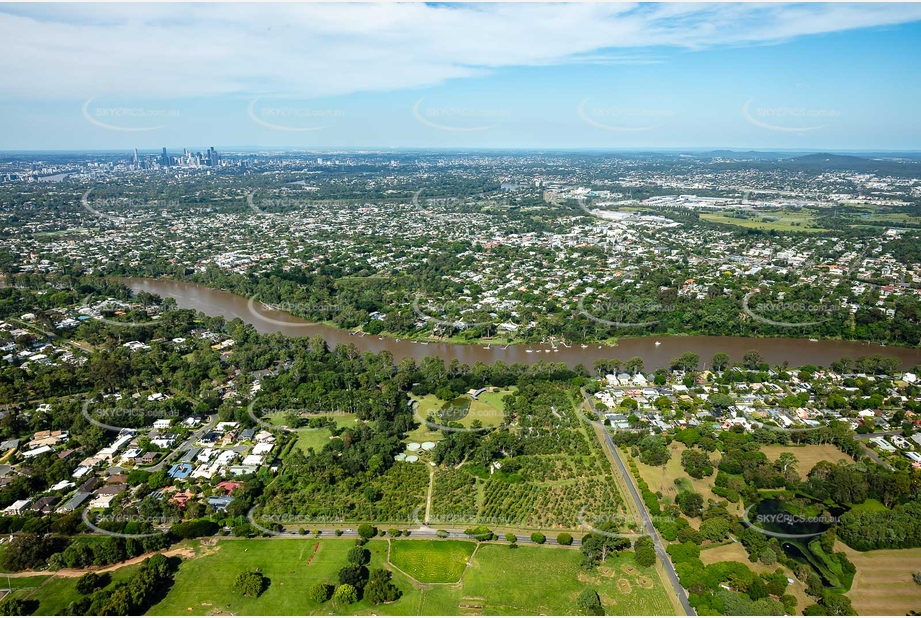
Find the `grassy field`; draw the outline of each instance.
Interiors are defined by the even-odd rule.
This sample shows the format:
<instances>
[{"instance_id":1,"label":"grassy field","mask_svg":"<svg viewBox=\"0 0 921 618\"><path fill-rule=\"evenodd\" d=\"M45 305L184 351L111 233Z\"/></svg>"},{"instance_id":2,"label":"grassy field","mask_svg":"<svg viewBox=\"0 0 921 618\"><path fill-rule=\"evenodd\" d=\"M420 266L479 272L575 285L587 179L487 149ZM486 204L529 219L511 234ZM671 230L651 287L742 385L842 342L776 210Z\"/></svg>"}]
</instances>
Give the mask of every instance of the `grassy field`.
<instances>
[{"instance_id":1,"label":"grassy field","mask_svg":"<svg viewBox=\"0 0 921 618\"><path fill-rule=\"evenodd\" d=\"M150 615L205 615L220 612L254 615L305 615L338 614L361 615L500 615L577 614L575 600L586 586L597 589L609 615L674 615L674 609L654 568L638 569L629 554L611 558L594 573L580 568L581 553L575 549L547 547L521 547L511 551L507 545L482 544L476 551L465 571L449 554L461 560L472 553L472 543L456 544L445 541L415 540L392 541L391 557L403 567L421 570L427 580L461 582L417 584L388 564L388 542L377 538L366 545L373 555L369 568L388 567L393 571L393 582L404 594L396 603L374 606L363 600L348 606L338 606L332 601L322 604L307 600L305 589L318 581L336 582L339 569L346 565L346 553L355 544L351 539L319 539L222 540L215 547L202 550L197 558L184 561L166 598L150 610ZM242 571L258 568L271 582L269 589L257 599L243 597L231 591L234 578ZM436 561L425 565L429 557Z\"/></svg>"},{"instance_id":2,"label":"grassy field","mask_svg":"<svg viewBox=\"0 0 921 618\"><path fill-rule=\"evenodd\" d=\"M11 578L9 582L5 581L0 582L0 588L16 590L25 589L33 589L39 587L51 577L51 575L37 575L35 576L31 576L15 578Z\"/></svg>"},{"instance_id":3,"label":"grassy field","mask_svg":"<svg viewBox=\"0 0 921 618\"><path fill-rule=\"evenodd\" d=\"M731 225L751 229L783 231L815 232L824 231L826 229L815 225L815 221L810 213L804 210L799 212L787 211L753 211L753 216L749 218L736 217L729 214L701 213L701 219L715 223Z\"/></svg>"},{"instance_id":4,"label":"grassy field","mask_svg":"<svg viewBox=\"0 0 921 618\"><path fill-rule=\"evenodd\" d=\"M570 615L579 613L575 601L584 588L591 587L598 591L607 615L674 615L674 609L654 568L638 568L630 555L612 557L594 572L586 572L578 566L582 555L577 551L553 548L523 547L513 550L501 545L484 545L479 548L465 577L454 613L475 613L487 615ZM422 610L427 614L450 608L428 605L424 596ZM465 612L461 605L481 605Z\"/></svg>"},{"instance_id":5,"label":"grassy field","mask_svg":"<svg viewBox=\"0 0 921 618\"><path fill-rule=\"evenodd\" d=\"M418 581L424 583L451 583L459 581L476 547L476 543L467 541L452 541L422 542L410 540L391 541L390 562L395 566Z\"/></svg>"},{"instance_id":6,"label":"grassy field","mask_svg":"<svg viewBox=\"0 0 921 618\"><path fill-rule=\"evenodd\" d=\"M479 420L484 426L501 424L504 418L503 410L495 407L490 403L479 399L471 402L468 414L461 422L465 427L469 427L474 420Z\"/></svg>"},{"instance_id":7,"label":"grassy field","mask_svg":"<svg viewBox=\"0 0 921 618\"><path fill-rule=\"evenodd\" d=\"M671 458L665 466L653 467L643 464L637 457L636 462L641 475L653 492L661 491L663 496L674 500L679 490L675 483L675 479L683 479L678 483L684 485L690 484L693 490L703 495L705 503L709 500L720 501L724 499L712 493L712 485L715 475L701 479L694 479L685 472L681 464L681 455L687 449L684 445L676 441L670 445ZM740 503L734 504L730 503L727 507L731 513L741 515L742 511ZM716 464L719 460L719 453L714 452L709 455ZM692 525L697 528L700 522L700 518L690 518Z\"/></svg>"},{"instance_id":8,"label":"grassy field","mask_svg":"<svg viewBox=\"0 0 921 618\"><path fill-rule=\"evenodd\" d=\"M485 392L478 396L478 400L491 406L500 412L500 414L504 413L504 405L501 400L507 395L515 393L517 391L517 387L513 386L508 389L502 389L497 392Z\"/></svg>"},{"instance_id":9,"label":"grassy field","mask_svg":"<svg viewBox=\"0 0 921 618\"><path fill-rule=\"evenodd\" d=\"M55 615L64 610L73 602L78 601L82 596L76 590L77 577L65 577L57 575L50 575L10 579L17 598L39 602L38 606L33 615ZM136 574L140 567L139 565L130 565L117 570L110 573L111 581L105 589L111 589L117 583L128 580Z\"/></svg>"},{"instance_id":10,"label":"grassy field","mask_svg":"<svg viewBox=\"0 0 921 618\"><path fill-rule=\"evenodd\" d=\"M485 425L497 425L503 421L504 406L501 402L502 397L514 391L507 390L496 393L482 393L477 400L471 400L470 408L467 414L460 422L465 426L469 426L472 421L478 419ZM427 418L428 414L432 413L436 415L441 408L446 402L430 394L419 399L418 414L421 418Z\"/></svg>"},{"instance_id":11,"label":"grassy field","mask_svg":"<svg viewBox=\"0 0 921 618\"><path fill-rule=\"evenodd\" d=\"M475 420L479 420L484 426L497 425L503 421L504 409L501 399L508 394L515 392L516 388L493 393L487 392L480 395L477 400L472 400L468 414L459 422L467 428ZM415 398L418 402L416 416L418 420L427 418L430 413L435 414L446 402L432 394L419 398ZM411 442L440 441L443 437L441 430L430 430L426 424L420 422L420 427L408 434L407 441Z\"/></svg>"},{"instance_id":12,"label":"grassy field","mask_svg":"<svg viewBox=\"0 0 921 618\"><path fill-rule=\"evenodd\" d=\"M175 578L175 582L167 597L149 611L149 615L207 615L219 610L227 613L253 615L315 615L328 613L369 614L411 614L419 595L409 579L398 572L394 572L393 581L404 593L404 597L391 605L374 607L364 599L353 605L339 608L332 601L322 604L308 600L304 592L311 584L326 581L335 585L339 569L347 565L346 554L355 541L340 539L260 539L256 540L223 540L200 557L183 562ZM268 590L255 600L232 592L233 581L242 571L258 569L271 581ZM366 545L372 556L369 568L385 567L388 546L385 540L373 540Z\"/></svg>"},{"instance_id":13,"label":"grassy field","mask_svg":"<svg viewBox=\"0 0 921 618\"><path fill-rule=\"evenodd\" d=\"M303 427L298 433L297 446L305 453L311 448L318 452L328 443L332 434L327 428L309 430ZM356 423L356 416L353 414L338 414L330 416L339 427L354 427ZM276 425L285 425L284 413L278 412L266 416L265 420Z\"/></svg>"},{"instance_id":14,"label":"grassy field","mask_svg":"<svg viewBox=\"0 0 921 618\"><path fill-rule=\"evenodd\" d=\"M810 445L798 446L790 445L784 446L776 445L762 446L761 451L772 461L776 460L782 452L789 452L795 455L799 462L796 467L801 476L805 477L812 468L819 462L824 460L835 464L842 459L849 463L855 463L852 458L831 444L822 445Z\"/></svg>"},{"instance_id":15,"label":"grassy field","mask_svg":"<svg viewBox=\"0 0 921 618\"><path fill-rule=\"evenodd\" d=\"M857 552L838 541L834 551L843 551L858 569L848 595L854 608L860 615L905 615L910 611L921 611L921 587L912 581L912 573L921 569L921 548L896 550L881 550L865 552Z\"/></svg>"}]
</instances>

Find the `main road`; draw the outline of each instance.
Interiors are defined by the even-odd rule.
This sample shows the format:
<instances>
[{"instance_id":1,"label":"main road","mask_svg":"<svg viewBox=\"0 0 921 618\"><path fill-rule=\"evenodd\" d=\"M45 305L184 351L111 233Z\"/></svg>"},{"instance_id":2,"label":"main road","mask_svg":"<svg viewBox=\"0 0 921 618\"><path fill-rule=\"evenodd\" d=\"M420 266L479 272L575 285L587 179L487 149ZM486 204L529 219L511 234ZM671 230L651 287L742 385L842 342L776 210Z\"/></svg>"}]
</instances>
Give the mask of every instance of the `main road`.
<instances>
[{"instance_id":1,"label":"main road","mask_svg":"<svg viewBox=\"0 0 921 618\"><path fill-rule=\"evenodd\" d=\"M651 516L642 499L631 475L624 463L610 435L601 423L591 419L587 419L596 429L596 433L603 436L606 448L612 456L615 462L638 512L642 518L646 532L653 540L656 551L672 587L687 616L696 616L695 610L691 607L685 590L682 585L666 551L661 539L653 524ZM582 393L588 407L597 419L597 411L590 396L582 388Z\"/></svg>"}]
</instances>

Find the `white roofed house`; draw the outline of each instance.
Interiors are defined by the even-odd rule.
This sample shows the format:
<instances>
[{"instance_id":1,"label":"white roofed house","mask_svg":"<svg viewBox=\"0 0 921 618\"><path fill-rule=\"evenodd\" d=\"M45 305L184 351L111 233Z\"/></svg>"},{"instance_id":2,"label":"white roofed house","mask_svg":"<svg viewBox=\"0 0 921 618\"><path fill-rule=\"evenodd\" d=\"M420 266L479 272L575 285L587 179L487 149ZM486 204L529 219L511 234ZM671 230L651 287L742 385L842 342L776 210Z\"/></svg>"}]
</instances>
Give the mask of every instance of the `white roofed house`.
<instances>
[{"instance_id":1,"label":"white roofed house","mask_svg":"<svg viewBox=\"0 0 921 618\"><path fill-rule=\"evenodd\" d=\"M32 503L31 499L26 499L16 500L14 503L4 509L3 512L4 514L13 515L19 515L25 512Z\"/></svg>"},{"instance_id":2,"label":"white roofed house","mask_svg":"<svg viewBox=\"0 0 921 618\"><path fill-rule=\"evenodd\" d=\"M882 437L875 437L870 439L870 441L877 445L880 449L889 452L893 452L897 449Z\"/></svg>"},{"instance_id":3,"label":"white roofed house","mask_svg":"<svg viewBox=\"0 0 921 618\"><path fill-rule=\"evenodd\" d=\"M166 449L172 447L178 437L178 434L170 434L157 437L150 440L150 443L162 449Z\"/></svg>"},{"instance_id":4,"label":"white roofed house","mask_svg":"<svg viewBox=\"0 0 921 618\"><path fill-rule=\"evenodd\" d=\"M243 462L242 462L244 466L261 466L265 458L261 455L252 454L244 458Z\"/></svg>"},{"instance_id":5,"label":"white roofed house","mask_svg":"<svg viewBox=\"0 0 921 618\"><path fill-rule=\"evenodd\" d=\"M252 450L252 455L263 455L271 452L275 445L268 443L257 443Z\"/></svg>"},{"instance_id":6,"label":"white roofed house","mask_svg":"<svg viewBox=\"0 0 921 618\"><path fill-rule=\"evenodd\" d=\"M263 430L255 435L255 441L260 442L275 443L275 435L270 432Z\"/></svg>"},{"instance_id":7,"label":"white roofed house","mask_svg":"<svg viewBox=\"0 0 921 618\"><path fill-rule=\"evenodd\" d=\"M106 509L110 508L111 504L115 500L117 496L114 494L102 494L104 495L99 495L91 500L89 504L90 508Z\"/></svg>"},{"instance_id":8,"label":"white roofed house","mask_svg":"<svg viewBox=\"0 0 921 618\"><path fill-rule=\"evenodd\" d=\"M24 459L29 459L53 451L52 447L48 446L41 446L21 454Z\"/></svg>"}]
</instances>

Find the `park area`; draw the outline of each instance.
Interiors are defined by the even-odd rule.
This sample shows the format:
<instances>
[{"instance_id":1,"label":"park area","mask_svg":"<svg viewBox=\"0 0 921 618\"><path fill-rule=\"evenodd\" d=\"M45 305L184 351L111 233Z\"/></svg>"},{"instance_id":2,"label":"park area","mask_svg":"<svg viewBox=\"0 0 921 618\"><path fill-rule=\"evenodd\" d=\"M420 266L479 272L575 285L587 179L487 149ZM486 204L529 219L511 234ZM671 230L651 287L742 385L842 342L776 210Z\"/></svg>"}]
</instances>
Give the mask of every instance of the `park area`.
<instances>
[{"instance_id":1,"label":"park area","mask_svg":"<svg viewBox=\"0 0 921 618\"><path fill-rule=\"evenodd\" d=\"M754 571L759 573L772 571L777 568L782 568L788 578L794 581L788 587L786 593L793 595L797 600L797 611L801 614L803 609L808 606L814 604L815 600L808 596L805 591L805 585L795 578L794 574L789 568L779 565L768 567L760 563L752 564L749 559L748 554L740 542L734 542L730 541L720 545L706 547L701 551L700 558L705 565L709 565L719 562L739 562L750 566Z\"/></svg>"},{"instance_id":2,"label":"park area","mask_svg":"<svg viewBox=\"0 0 921 618\"><path fill-rule=\"evenodd\" d=\"M13 597L26 601L29 605L33 615L54 615L64 612L72 602L78 601L82 595L77 592L76 585L79 577L62 574L48 574L42 575L19 577L11 577L9 581ZM117 583L129 580L136 574L139 568L139 564L132 564L109 572L112 581L103 590L111 590Z\"/></svg>"},{"instance_id":3,"label":"park area","mask_svg":"<svg viewBox=\"0 0 921 618\"><path fill-rule=\"evenodd\" d=\"M801 477L805 477L814 466L821 461L827 461L831 463L838 463L840 459L848 463L854 463L854 459L831 444L821 444L819 445L770 445L762 446L761 450L771 461L775 461L783 451L791 453L798 459L796 468Z\"/></svg>"},{"instance_id":4,"label":"park area","mask_svg":"<svg viewBox=\"0 0 921 618\"><path fill-rule=\"evenodd\" d=\"M516 391L514 387L509 390L500 390L496 392L487 391L479 394L476 400L469 395L463 395L452 401L445 401L431 394L417 399L416 418L420 421L433 414L436 423L445 424L455 420L465 427L469 427L473 421L478 420L485 426L495 426L501 424L504 419L504 405L501 398ZM441 431L433 431L424 425L419 430L410 434L410 439L422 441L441 436ZM446 416L445 409L450 412Z\"/></svg>"},{"instance_id":5,"label":"park area","mask_svg":"<svg viewBox=\"0 0 921 618\"><path fill-rule=\"evenodd\" d=\"M390 562L395 566L421 583L453 583L460 580L476 548L476 542L462 541L423 542L411 540L391 541Z\"/></svg>"},{"instance_id":6,"label":"park area","mask_svg":"<svg viewBox=\"0 0 921 618\"><path fill-rule=\"evenodd\" d=\"M854 609L861 615L906 615L913 611L921 611L921 585L916 584L912 578L912 573L921 570L921 548L860 552L853 550L839 541L836 545L835 551L844 551L857 569L851 588L847 595L851 599Z\"/></svg>"},{"instance_id":7,"label":"park area","mask_svg":"<svg viewBox=\"0 0 921 618\"><path fill-rule=\"evenodd\" d=\"M506 544L477 544L461 541L373 539L364 546L371 551L370 569L385 567L393 571L393 583L404 593L396 602L372 606L365 598L351 605L339 605L333 600L321 603L310 600L304 592L317 582L337 583L338 571L346 565L348 550L354 547L354 539L222 539L213 547L200 547L197 557L183 561L164 600L147 612L152 615L213 615L217 614L280 615L325 615L329 613L355 615L415 615L576 614L576 597L588 586L598 591L608 615L674 615L674 610L654 567L639 569L630 555L612 556L592 573L580 567L581 554L577 548L527 547L512 549ZM258 598L244 597L232 591L233 580L243 571L257 569L271 581L268 589ZM402 569L430 583L420 583L401 573Z\"/></svg>"},{"instance_id":8,"label":"park area","mask_svg":"<svg viewBox=\"0 0 921 618\"><path fill-rule=\"evenodd\" d=\"M331 431L326 428L318 428L312 429L302 425L297 431L297 446L302 452L307 453L309 448L313 448L318 453L329 441L332 435ZM357 420L356 414L337 413L331 414L319 414L315 416L325 416L333 420L338 427L348 428L355 427ZM266 421L279 426L286 426L285 413L277 412L264 417Z\"/></svg>"},{"instance_id":9,"label":"park area","mask_svg":"<svg viewBox=\"0 0 921 618\"><path fill-rule=\"evenodd\" d=\"M756 209L732 211L725 210L718 213L704 213L700 215L701 220L727 225L732 225L749 229L757 229L767 231L797 232L818 232L826 229L816 224L815 212L807 209L798 210L776 209Z\"/></svg>"},{"instance_id":10,"label":"park area","mask_svg":"<svg viewBox=\"0 0 921 618\"><path fill-rule=\"evenodd\" d=\"M641 462L639 458L635 459L640 474L647 484L652 492L661 492L662 498L669 498L672 502L681 490L692 490L702 495L706 504L710 500L718 501L725 500L712 492L715 475L701 479L694 479L687 474L681 464L681 457L686 448L683 444L675 441L668 447L671 455L668 462L663 466L650 466ZM741 505L731 503L727 507L731 514L742 515ZM696 529L701 522L699 516L688 519ZM715 465L719 460L719 452L709 454Z\"/></svg>"}]
</instances>

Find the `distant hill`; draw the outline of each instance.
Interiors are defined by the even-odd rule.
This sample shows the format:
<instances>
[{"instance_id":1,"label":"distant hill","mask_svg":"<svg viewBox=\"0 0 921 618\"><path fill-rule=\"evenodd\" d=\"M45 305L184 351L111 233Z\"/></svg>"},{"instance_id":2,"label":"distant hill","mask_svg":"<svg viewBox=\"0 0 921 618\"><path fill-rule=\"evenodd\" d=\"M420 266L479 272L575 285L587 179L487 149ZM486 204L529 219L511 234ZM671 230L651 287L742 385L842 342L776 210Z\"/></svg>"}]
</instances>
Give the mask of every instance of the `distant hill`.
<instances>
[{"instance_id":1,"label":"distant hill","mask_svg":"<svg viewBox=\"0 0 921 618\"><path fill-rule=\"evenodd\" d=\"M752 151L713 150L702 154L715 158L734 159L767 159L776 160L790 155L787 153Z\"/></svg>"},{"instance_id":2,"label":"distant hill","mask_svg":"<svg viewBox=\"0 0 921 618\"><path fill-rule=\"evenodd\" d=\"M864 157L849 155L842 155L830 153L816 153L791 158L790 161L798 164L807 165L836 166L834 167L847 166L863 166L877 164L878 162Z\"/></svg>"},{"instance_id":3,"label":"distant hill","mask_svg":"<svg viewBox=\"0 0 921 618\"><path fill-rule=\"evenodd\" d=\"M871 173L898 176L921 174L921 162L906 157L896 160L891 158L879 159L859 156L828 153L824 152L793 156L789 154L757 152L713 151L707 155L730 160L717 164L718 168L729 169L741 169L747 167L759 169L785 169L791 171L809 171L813 172L830 171L852 171L860 173Z\"/></svg>"}]
</instances>

